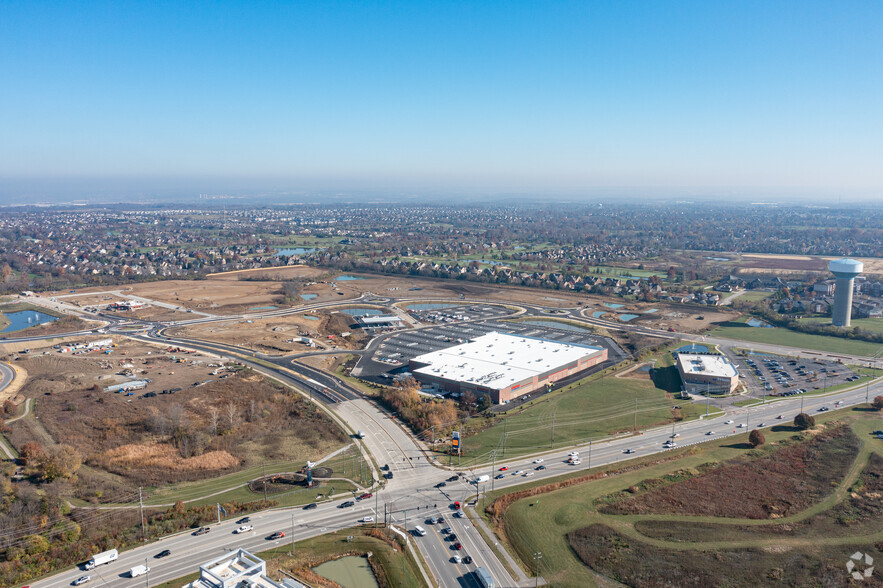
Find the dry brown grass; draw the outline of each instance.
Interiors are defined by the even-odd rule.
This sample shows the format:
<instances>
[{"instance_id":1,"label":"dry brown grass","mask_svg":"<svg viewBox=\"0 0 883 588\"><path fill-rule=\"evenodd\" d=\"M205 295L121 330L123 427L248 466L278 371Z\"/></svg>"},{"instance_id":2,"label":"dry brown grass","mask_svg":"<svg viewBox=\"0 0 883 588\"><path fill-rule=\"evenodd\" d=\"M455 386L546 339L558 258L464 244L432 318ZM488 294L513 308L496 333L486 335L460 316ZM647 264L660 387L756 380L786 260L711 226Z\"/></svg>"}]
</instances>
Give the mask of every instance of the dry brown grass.
<instances>
[{"instance_id":1,"label":"dry brown grass","mask_svg":"<svg viewBox=\"0 0 883 588\"><path fill-rule=\"evenodd\" d=\"M180 472L227 469L239 466L240 460L223 450L210 451L198 456L182 458L176 448L169 444L143 445L131 444L114 448L94 457L94 462L104 467L116 469L139 468L157 468Z\"/></svg>"}]
</instances>

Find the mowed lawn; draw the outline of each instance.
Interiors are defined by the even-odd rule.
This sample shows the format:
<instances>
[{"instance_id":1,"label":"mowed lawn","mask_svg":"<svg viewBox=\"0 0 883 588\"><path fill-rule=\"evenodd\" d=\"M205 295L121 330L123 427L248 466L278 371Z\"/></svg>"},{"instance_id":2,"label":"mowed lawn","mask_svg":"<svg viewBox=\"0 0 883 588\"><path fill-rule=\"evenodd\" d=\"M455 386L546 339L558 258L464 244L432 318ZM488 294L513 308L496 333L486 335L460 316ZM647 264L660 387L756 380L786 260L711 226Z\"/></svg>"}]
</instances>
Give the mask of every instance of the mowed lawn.
<instances>
[{"instance_id":1,"label":"mowed lawn","mask_svg":"<svg viewBox=\"0 0 883 588\"><path fill-rule=\"evenodd\" d=\"M878 333L883 333L883 319L851 319L851 327L859 327L864 331ZM802 323L807 323L825 325L830 325L832 320L828 317L807 317L799 320Z\"/></svg>"},{"instance_id":2,"label":"mowed lawn","mask_svg":"<svg viewBox=\"0 0 883 588\"><path fill-rule=\"evenodd\" d=\"M868 342L828 336L801 333L782 328L771 328L751 327L741 324L729 323L725 326L719 327L710 332L709 336L787 346L798 348L869 357L883 349L883 345Z\"/></svg>"},{"instance_id":3,"label":"mowed lawn","mask_svg":"<svg viewBox=\"0 0 883 588\"><path fill-rule=\"evenodd\" d=\"M705 412L705 407L676 399L662 389L656 387L648 377L607 377L601 379L585 382L503 419L498 419L493 426L463 440L464 455L461 463L482 463L490 460L490 450L497 450L497 458L512 457L547 448L565 447L588 442L590 438L597 438L621 432L628 434L634 427L637 401L637 424L639 429L673 422L673 406L681 406L681 416L687 420Z\"/></svg>"}]
</instances>

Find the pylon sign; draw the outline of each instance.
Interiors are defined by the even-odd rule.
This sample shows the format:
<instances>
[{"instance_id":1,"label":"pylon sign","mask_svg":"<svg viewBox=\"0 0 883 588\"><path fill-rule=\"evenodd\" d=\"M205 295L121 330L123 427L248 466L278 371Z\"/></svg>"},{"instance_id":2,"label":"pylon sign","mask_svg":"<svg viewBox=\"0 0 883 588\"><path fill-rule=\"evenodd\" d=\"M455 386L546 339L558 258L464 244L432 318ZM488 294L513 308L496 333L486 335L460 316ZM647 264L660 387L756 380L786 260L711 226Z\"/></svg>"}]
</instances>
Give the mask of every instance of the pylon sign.
<instances>
[{"instance_id":1,"label":"pylon sign","mask_svg":"<svg viewBox=\"0 0 883 588\"><path fill-rule=\"evenodd\" d=\"M452 434L452 452L456 451L459 456L460 453L460 432L455 430Z\"/></svg>"}]
</instances>

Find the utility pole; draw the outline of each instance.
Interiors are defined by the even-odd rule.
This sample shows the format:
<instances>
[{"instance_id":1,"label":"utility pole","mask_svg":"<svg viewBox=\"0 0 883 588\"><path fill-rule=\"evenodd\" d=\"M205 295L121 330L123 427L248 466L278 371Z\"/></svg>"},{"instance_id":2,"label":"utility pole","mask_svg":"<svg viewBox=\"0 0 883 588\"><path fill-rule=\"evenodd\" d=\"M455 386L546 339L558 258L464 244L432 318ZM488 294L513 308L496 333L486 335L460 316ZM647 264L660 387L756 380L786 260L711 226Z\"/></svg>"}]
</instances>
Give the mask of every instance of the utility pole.
<instances>
[{"instance_id":1,"label":"utility pole","mask_svg":"<svg viewBox=\"0 0 883 588\"><path fill-rule=\"evenodd\" d=\"M139 505L141 522L142 532L142 540L146 541L147 537L146 532L146 524L143 511L142 489L143 488L139 487Z\"/></svg>"},{"instance_id":2,"label":"utility pole","mask_svg":"<svg viewBox=\"0 0 883 588\"><path fill-rule=\"evenodd\" d=\"M496 470L495 466L496 450L495 448L493 451L492 449L492 467L490 475L491 481L491 486L492 492L494 489L495 476L494 474Z\"/></svg>"},{"instance_id":3,"label":"utility pole","mask_svg":"<svg viewBox=\"0 0 883 588\"><path fill-rule=\"evenodd\" d=\"M150 569L148 565L148 560L149 559L145 558L145 564L146 572L145 570L146 578L146 588L150 588L149 573Z\"/></svg>"}]
</instances>

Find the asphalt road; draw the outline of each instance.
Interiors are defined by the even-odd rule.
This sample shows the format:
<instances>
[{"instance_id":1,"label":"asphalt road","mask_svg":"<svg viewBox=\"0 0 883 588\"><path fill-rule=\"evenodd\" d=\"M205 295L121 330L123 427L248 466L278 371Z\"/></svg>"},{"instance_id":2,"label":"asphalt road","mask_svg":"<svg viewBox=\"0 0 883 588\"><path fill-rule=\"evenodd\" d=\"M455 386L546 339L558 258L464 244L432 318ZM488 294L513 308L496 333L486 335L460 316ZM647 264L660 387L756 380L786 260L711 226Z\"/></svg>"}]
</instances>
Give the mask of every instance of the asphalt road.
<instances>
[{"instance_id":1,"label":"asphalt road","mask_svg":"<svg viewBox=\"0 0 883 588\"><path fill-rule=\"evenodd\" d=\"M0 363L0 393L11 384L15 377L15 372L10 366L5 363Z\"/></svg>"}]
</instances>

